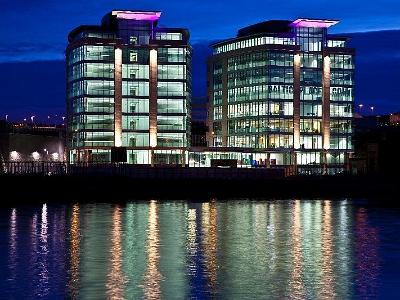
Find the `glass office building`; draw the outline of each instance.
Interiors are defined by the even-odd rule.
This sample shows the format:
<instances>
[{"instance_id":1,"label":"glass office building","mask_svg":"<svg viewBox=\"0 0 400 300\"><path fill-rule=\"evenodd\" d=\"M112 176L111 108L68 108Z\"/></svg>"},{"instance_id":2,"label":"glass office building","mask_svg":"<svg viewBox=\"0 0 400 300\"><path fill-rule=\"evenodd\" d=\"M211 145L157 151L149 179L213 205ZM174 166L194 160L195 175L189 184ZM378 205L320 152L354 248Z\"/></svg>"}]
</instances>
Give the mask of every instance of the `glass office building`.
<instances>
[{"instance_id":1,"label":"glass office building","mask_svg":"<svg viewBox=\"0 0 400 300\"><path fill-rule=\"evenodd\" d=\"M68 153L70 162L111 162L112 151L118 149L126 152L127 162L137 164L179 164L187 161L187 150L190 137L191 67L191 51L188 31L180 28L162 28L157 26L161 13L145 11L115 11L106 15L99 26L79 26L68 35L69 44L66 51L67 83Z\"/></svg>"},{"instance_id":2,"label":"glass office building","mask_svg":"<svg viewBox=\"0 0 400 300\"><path fill-rule=\"evenodd\" d=\"M208 138L209 150L250 152L253 148L254 155L248 155L248 160L254 160L253 164L296 166L300 173L339 173L345 169L349 156L353 152L352 137L352 124L354 101L354 49L346 47L347 37L328 34L328 28L338 22L333 20L298 19L293 21L269 21L253 25L239 30L237 37L212 44L213 55L208 62L209 133Z\"/></svg>"}]
</instances>

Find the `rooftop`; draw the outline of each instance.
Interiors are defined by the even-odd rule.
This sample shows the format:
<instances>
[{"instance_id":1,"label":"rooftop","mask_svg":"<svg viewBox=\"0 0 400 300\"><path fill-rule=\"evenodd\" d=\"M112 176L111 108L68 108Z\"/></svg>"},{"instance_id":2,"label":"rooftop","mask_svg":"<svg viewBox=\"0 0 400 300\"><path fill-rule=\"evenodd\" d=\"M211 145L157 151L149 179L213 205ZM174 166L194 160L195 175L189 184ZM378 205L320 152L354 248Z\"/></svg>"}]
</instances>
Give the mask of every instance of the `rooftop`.
<instances>
[{"instance_id":1,"label":"rooftop","mask_svg":"<svg viewBox=\"0 0 400 300\"><path fill-rule=\"evenodd\" d=\"M140 11L120 10L113 10L111 13L112 16L116 16L117 19L125 19L143 21L155 21L159 19L161 15L161 11Z\"/></svg>"},{"instance_id":2,"label":"rooftop","mask_svg":"<svg viewBox=\"0 0 400 300\"><path fill-rule=\"evenodd\" d=\"M271 20L258 23L239 29L236 38L232 38L218 41L211 44L213 47L228 43L233 41L245 39L251 36L262 36L266 35L270 36L289 37L294 37L294 33L293 28L303 27L310 28L328 28L340 22L338 20L326 19L300 18L294 20ZM348 38L344 36L337 36L329 35L338 39L347 40Z\"/></svg>"},{"instance_id":3,"label":"rooftop","mask_svg":"<svg viewBox=\"0 0 400 300\"><path fill-rule=\"evenodd\" d=\"M298 19L297 19L291 23L291 26L296 27L306 27L323 28L327 28L331 26L335 25L340 22L338 20L318 19L300 18Z\"/></svg>"}]
</instances>

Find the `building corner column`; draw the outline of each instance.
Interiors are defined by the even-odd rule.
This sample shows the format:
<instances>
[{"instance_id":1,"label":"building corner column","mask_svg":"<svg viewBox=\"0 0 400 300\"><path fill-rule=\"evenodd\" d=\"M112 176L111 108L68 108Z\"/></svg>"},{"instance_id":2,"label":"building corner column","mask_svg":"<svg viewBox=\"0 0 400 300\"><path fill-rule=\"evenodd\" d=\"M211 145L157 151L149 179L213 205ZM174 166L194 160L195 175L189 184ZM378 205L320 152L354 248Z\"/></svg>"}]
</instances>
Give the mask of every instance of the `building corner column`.
<instances>
[{"instance_id":1,"label":"building corner column","mask_svg":"<svg viewBox=\"0 0 400 300\"><path fill-rule=\"evenodd\" d=\"M208 59L207 64L207 94L208 100L206 105L207 107L207 120L208 130L206 134L206 136L207 146L210 147L214 146L213 141L215 134L213 130L213 124L215 120L214 120L213 116L214 102L214 98L213 93L214 95L213 74L213 63L212 59Z\"/></svg>"},{"instance_id":2,"label":"building corner column","mask_svg":"<svg viewBox=\"0 0 400 300\"><path fill-rule=\"evenodd\" d=\"M114 147L122 147L122 49L116 46L114 53L115 57L114 58Z\"/></svg>"},{"instance_id":3,"label":"building corner column","mask_svg":"<svg viewBox=\"0 0 400 300\"><path fill-rule=\"evenodd\" d=\"M330 146L330 80L331 76L330 67L330 63L331 65L329 53L323 52L323 83L322 81L323 87L322 112L322 142L323 150L322 148L323 162L323 174L327 174L327 157Z\"/></svg>"},{"instance_id":4,"label":"building corner column","mask_svg":"<svg viewBox=\"0 0 400 300\"><path fill-rule=\"evenodd\" d=\"M293 146L295 150L300 149L300 94L301 96L300 80L301 58L299 53L294 53L294 69L293 76L294 74L293 89Z\"/></svg>"},{"instance_id":5,"label":"building corner column","mask_svg":"<svg viewBox=\"0 0 400 300\"><path fill-rule=\"evenodd\" d=\"M228 68L227 59L225 56L222 61L222 114L221 127L221 131L222 147L227 147L228 143Z\"/></svg>"},{"instance_id":6,"label":"building corner column","mask_svg":"<svg viewBox=\"0 0 400 300\"><path fill-rule=\"evenodd\" d=\"M157 146L157 101L158 93L157 89L158 79L157 80L158 72L158 65L157 61L158 54L156 49L150 49L149 76L149 124L150 146L152 149Z\"/></svg>"},{"instance_id":7,"label":"building corner column","mask_svg":"<svg viewBox=\"0 0 400 300\"><path fill-rule=\"evenodd\" d=\"M329 54L323 53L323 88L322 111L322 131L323 137L322 135L323 150L329 150L330 146L330 76L331 78L330 65L331 63Z\"/></svg>"}]
</instances>

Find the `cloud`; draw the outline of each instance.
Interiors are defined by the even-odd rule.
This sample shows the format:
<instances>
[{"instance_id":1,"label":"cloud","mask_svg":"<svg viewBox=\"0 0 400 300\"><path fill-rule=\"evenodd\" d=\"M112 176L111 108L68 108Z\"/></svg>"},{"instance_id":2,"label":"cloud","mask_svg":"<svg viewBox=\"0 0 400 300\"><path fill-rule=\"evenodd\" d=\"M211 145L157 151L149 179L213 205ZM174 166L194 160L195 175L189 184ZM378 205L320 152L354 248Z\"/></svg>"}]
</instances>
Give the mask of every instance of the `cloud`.
<instances>
[{"instance_id":1,"label":"cloud","mask_svg":"<svg viewBox=\"0 0 400 300\"><path fill-rule=\"evenodd\" d=\"M53 45L42 43L31 43L23 42L21 43L11 44L7 46L0 45L0 63L9 62L20 62L37 61L60 60L64 60L64 48L60 45Z\"/></svg>"}]
</instances>

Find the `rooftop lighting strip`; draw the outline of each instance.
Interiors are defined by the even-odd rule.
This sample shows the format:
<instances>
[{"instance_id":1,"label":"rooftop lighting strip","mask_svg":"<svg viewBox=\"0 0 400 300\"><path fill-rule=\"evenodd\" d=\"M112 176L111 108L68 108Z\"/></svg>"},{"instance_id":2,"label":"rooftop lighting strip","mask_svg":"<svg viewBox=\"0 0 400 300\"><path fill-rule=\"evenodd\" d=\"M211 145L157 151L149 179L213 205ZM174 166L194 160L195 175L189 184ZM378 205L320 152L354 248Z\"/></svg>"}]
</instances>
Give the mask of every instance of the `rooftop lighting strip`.
<instances>
[{"instance_id":1,"label":"rooftop lighting strip","mask_svg":"<svg viewBox=\"0 0 400 300\"><path fill-rule=\"evenodd\" d=\"M340 21L332 20L327 20L309 19L297 19L291 23L292 26L297 27L304 27L323 28L327 28L331 26L335 25Z\"/></svg>"},{"instance_id":2,"label":"rooftop lighting strip","mask_svg":"<svg viewBox=\"0 0 400 300\"><path fill-rule=\"evenodd\" d=\"M126 19L142 21L155 21L159 19L161 15L161 12L140 12L120 11L113 11L111 15L115 15L118 19Z\"/></svg>"}]
</instances>

